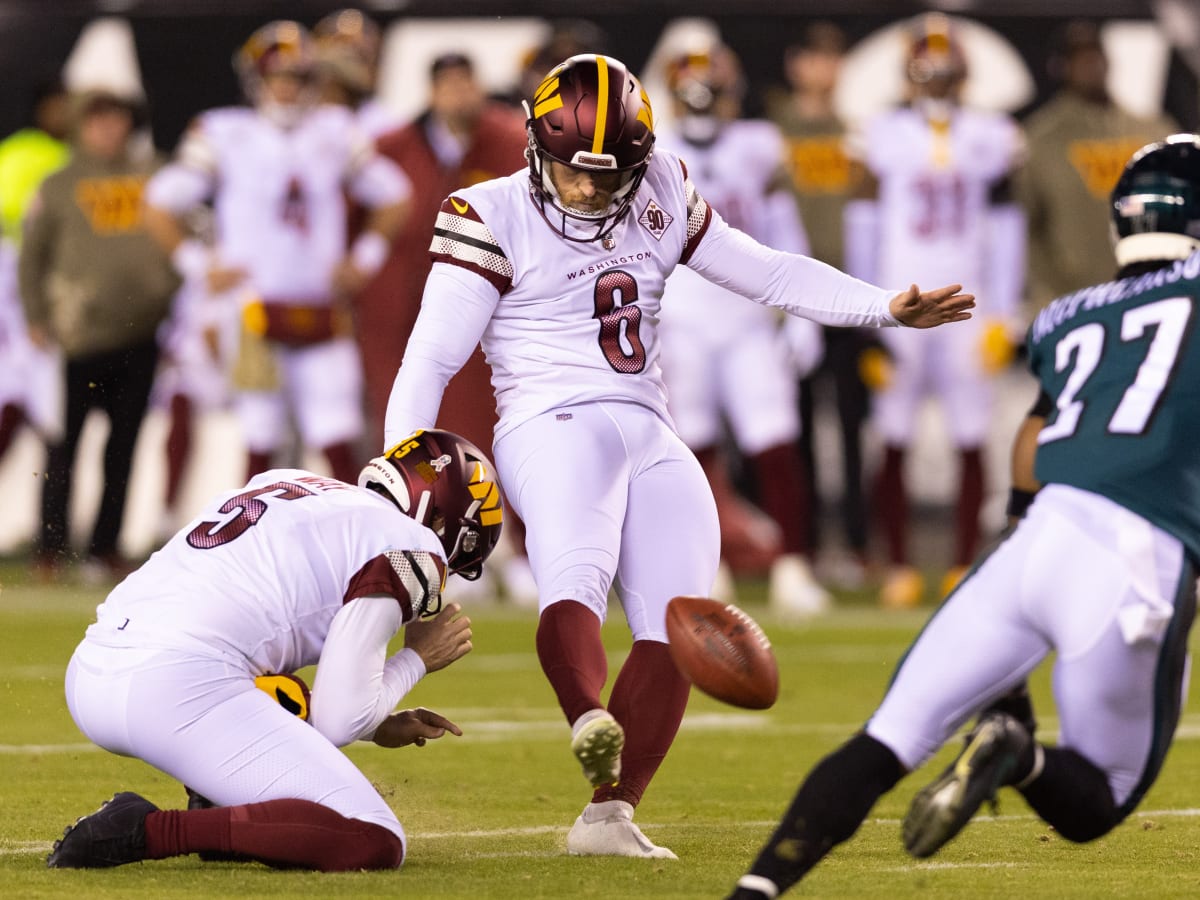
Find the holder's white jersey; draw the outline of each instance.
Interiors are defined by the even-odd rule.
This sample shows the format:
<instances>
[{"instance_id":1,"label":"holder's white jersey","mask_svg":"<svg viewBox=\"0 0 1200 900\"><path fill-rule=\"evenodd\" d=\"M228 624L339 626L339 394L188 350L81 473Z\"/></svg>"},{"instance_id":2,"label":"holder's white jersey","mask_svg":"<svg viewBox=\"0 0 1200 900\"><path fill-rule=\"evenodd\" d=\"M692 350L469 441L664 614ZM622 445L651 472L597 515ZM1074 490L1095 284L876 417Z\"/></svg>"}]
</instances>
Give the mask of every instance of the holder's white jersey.
<instances>
[{"instance_id":1,"label":"holder's white jersey","mask_svg":"<svg viewBox=\"0 0 1200 900\"><path fill-rule=\"evenodd\" d=\"M220 108L203 113L187 132L172 163L155 176L147 190L147 202L177 214L187 212L208 197L214 197L216 252L223 266L245 268L256 291L263 299L316 304L330 300L332 273L347 251L347 190L363 204L372 207L404 201L411 189L407 178L395 164L375 154L369 139L359 130L353 109L323 104L308 111L294 127L285 130L250 107Z\"/></svg>"},{"instance_id":2,"label":"holder's white jersey","mask_svg":"<svg viewBox=\"0 0 1200 900\"><path fill-rule=\"evenodd\" d=\"M1019 163L1023 145L1018 125L1008 115L957 107L945 125L935 124L916 108L906 107L886 111L868 122L863 134L850 147L879 181L880 253L878 277L882 283L909 282L938 284L961 283L977 290L985 283L987 258L987 217L992 187L1004 179Z\"/></svg>"},{"instance_id":3,"label":"holder's white jersey","mask_svg":"<svg viewBox=\"0 0 1200 900\"><path fill-rule=\"evenodd\" d=\"M175 650L199 657L224 659L242 672L289 672L318 662L335 613L358 596L385 595L396 598L405 623L432 598L435 608L445 574L444 551L436 536L375 492L301 470L283 469L257 474L246 486L218 497L110 594L87 633L88 641L102 646Z\"/></svg>"},{"instance_id":4,"label":"holder's white jersey","mask_svg":"<svg viewBox=\"0 0 1200 900\"><path fill-rule=\"evenodd\" d=\"M390 399L386 430L388 441L434 423L446 383L480 342L492 369L499 414L496 439L520 423L550 409L598 400L628 401L645 405L669 422L659 363L657 328L665 280L678 263L687 264L710 280L752 299L829 324L895 325L887 306L895 292L873 287L806 257L772 251L725 224L698 193L678 157L666 150L656 150L629 214L611 230L611 242L567 240L543 218L532 198L527 171L474 185L448 197L437 217L431 254L436 263L427 282L420 313Z\"/></svg>"},{"instance_id":5,"label":"holder's white jersey","mask_svg":"<svg viewBox=\"0 0 1200 900\"><path fill-rule=\"evenodd\" d=\"M806 255L810 248L792 195L780 179L784 158L784 141L777 127L766 121L741 120L724 124L714 141L703 147L686 142L678 134L665 129L656 135L656 146L677 153L686 163L690 177L711 207L720 213L725 222L772 248ZM774 311L714 284L685 266L678 266L668 280L663 301L663 321L705 331L715 340L728 339L744 327L774 327L778 317Z\"/></svg>"}]
</instances>

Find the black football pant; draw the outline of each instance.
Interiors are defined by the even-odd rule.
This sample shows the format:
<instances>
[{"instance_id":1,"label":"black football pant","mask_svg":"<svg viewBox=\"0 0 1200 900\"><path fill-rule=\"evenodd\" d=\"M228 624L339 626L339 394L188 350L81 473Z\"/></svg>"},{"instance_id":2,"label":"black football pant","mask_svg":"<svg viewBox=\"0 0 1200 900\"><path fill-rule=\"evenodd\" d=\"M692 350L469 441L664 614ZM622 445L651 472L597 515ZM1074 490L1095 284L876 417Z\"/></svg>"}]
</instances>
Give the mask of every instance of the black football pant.
<instances>
[{"instance_id":1,"label":"black football pant","mask_svg":"<svg viewBox=\"0 0 1200 900\"><path fill-rule=\"evenodd\" d=\"M78 443L88 411L99 408L108 416L111 427L104 453L104 484L99 510L88 551L91 556L110 557L116 554L118 536L122 526L134 449L146 411L158 358L158 349L154 340L132 347L68 360L66 366L65 431L61 442L48 448L47 467L42 496L42 520L39 555L47 559L66 552L69 536L68 515Z\"/></svg>"}]
</instances>

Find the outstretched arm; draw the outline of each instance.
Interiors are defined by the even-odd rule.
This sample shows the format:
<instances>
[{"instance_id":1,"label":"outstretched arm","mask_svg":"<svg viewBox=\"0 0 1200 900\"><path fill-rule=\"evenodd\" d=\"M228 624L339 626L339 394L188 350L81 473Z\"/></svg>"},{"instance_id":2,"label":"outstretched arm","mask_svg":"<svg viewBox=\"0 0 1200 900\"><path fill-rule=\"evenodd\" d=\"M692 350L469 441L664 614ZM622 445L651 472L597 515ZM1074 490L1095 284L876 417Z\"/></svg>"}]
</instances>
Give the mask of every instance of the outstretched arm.
<instances>
[{"instance_id":1,"label":"outstretched arm","mask_svg":"<svg viewBox=\"0 0 1200 900\"><path fill-rule=\"evenodd\" d=\"M757 302L776 307L826 325L882 327L900 324L923 329L969 318L974 296L962 293L959 284L924 292L914 285L903 293L876 287L811 258L772 250L726 224L714 211L706 233L686 264L709 280Z\"/></svg>"}]
</instances>

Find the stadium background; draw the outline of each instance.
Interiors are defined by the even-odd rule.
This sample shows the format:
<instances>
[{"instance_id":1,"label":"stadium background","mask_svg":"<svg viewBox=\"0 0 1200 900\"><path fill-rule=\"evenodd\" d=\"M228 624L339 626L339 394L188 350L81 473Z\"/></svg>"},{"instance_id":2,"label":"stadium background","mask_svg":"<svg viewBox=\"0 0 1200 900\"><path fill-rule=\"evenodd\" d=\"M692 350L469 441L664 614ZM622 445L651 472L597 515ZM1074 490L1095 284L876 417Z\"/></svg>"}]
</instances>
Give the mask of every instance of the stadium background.
<instances>
[{"instance_id":1,"label":"stadium background","mask_svg":"<svg viewBox=\"0 0 1200 900\"><path fill-rule=\"evenodd\" d=\"M978 22L1004 41L1021 73L978 76L969 87L1004 98L999 103L1020 117L1042 103L1055 88L1048 68L1060 26L1076 16L1102 21L1112 66L1110 82L1121 101L1147 114L1162 108L1187 128L1200 126L1200 7L1189 0L1054 0L960 0L927 4L881 0L787 2L694 0L686 5L665 0L533 3L412 0L377 0L360 4L385 31L380 92L386 103L411 116L425 99L427 62L440 52L463 49L475 59L485 85L499 93L552 19L585 18L607 35L606 50L642 73L661 117L666 102L654 86L654 65L665 28L682 16L704 17L741 56L748 80L745 114L760 114L768 91L783 86L782 53L810 20L823 17L839 23L858 47L904 19L934 8ZM59 75L88 32L102 19L128 35L149 107L155 145L170 152L191 117L203 109L240 101L230 56L254 29L274 18L295 18L310 26L324 14L350 4L318 0L61 0L3 0L0 4L0 81L6 86L0 109L0 136L24 125L35 87ZM6 497L0 523L0 553L26 544L36 525L41 447L28 431L0 467L0 496ZM135 556L151 549L158 528L164 425L152 415L141 438L122 545ZM237 481L242 474L237 426L218 416L203 428L196 458L205 461L185 488L185 507ZM992 525L1001 521L1008 440L1032 393L1029 378L1015 369L1005 376L991 447L992 490L985 514ZM932 409L912 468L927 474L913 483L917 499L933 509L951 502L953 461ZM98 448L105 426L96 420L86 433L72 520L77 531L86 527L98 498ZM833 425L817 420L823 490L837 491L837 453L819 437ZM99 43L88 64L119 73L129 66L109 44ZM845 102L862 102L861 90L851 89ZM871 78L870 66L858 72L859 83ZM303 463L320 469L320 460L300 459Z\"/></svg>"}]
</instances>

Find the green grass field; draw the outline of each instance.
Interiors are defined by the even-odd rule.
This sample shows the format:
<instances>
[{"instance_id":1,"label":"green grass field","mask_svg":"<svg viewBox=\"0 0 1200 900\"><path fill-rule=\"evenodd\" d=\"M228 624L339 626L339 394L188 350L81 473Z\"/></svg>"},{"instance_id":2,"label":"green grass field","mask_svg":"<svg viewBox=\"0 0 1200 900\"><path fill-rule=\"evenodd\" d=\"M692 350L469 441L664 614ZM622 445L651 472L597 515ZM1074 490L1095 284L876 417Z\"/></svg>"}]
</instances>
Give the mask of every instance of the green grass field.
<instances>
[{"instance_id":1,"label":"green grass field","mask_svg":"<svg viewBox=\"0 0 1200 900\"><path fill-rule=\"evenodd\" d=\"M533 618L501 607L473 610L476 651L418 686L410 701L442 711L464 727L465 737L390 752L367 744L348 752L388 797L409 833L409 858L400 872L329 875L273 871L257 865L203 864L191 857L93 872L47 870L43 859L64 826L122 788L139 791L161 806L182 806L182 787L139 761L112 756L89 745L72 724L62 696L62 671L104 592L67 587L30 586L16 564L0 564L0 897L11 898L365 897L398 894L429 898L722 898L753 857L809 767L861 725L881 696L894 664L927 614L885 614L849 597L837 613L802 628L781 628L763 612L761 585L743 587L743 605L760 619L775 644L781 666L782 694L774 709L756 713L734 710L695 693L676 744L639 809L638 820L650 838L677 851L679 862L566 857L564 835L590 794L567 747L568 733L532 653ZM1162 775L1134 817L1103 840L1081 847L1065 843L1032 816L1016 793L1004 792L999 816L980 818L931 862L916 863L901 848L898 823L913 793L950 759L951 747L883 799L853 841L837 850L793 892L795 896L897 898L1020 897L1180 897L1200 894L1200 715L1187 713ZM612 673L623 658L629 638L617 608L606 630ZM1033 683L1044 735L1054 732L1045 672Z\"/></svg>"}]
</instances>

